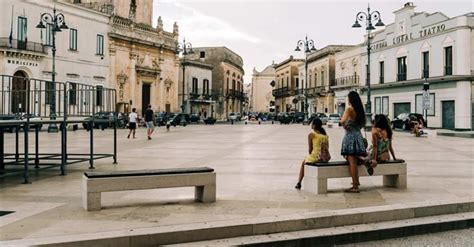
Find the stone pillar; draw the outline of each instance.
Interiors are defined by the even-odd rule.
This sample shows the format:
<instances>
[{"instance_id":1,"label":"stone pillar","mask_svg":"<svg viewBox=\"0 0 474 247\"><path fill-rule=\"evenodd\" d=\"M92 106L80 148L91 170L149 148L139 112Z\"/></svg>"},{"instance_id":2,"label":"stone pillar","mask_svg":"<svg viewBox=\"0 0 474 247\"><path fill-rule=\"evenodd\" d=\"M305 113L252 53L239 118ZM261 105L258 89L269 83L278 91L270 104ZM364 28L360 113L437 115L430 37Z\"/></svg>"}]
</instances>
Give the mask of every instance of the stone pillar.
<instances>
[{"instance_id":1,"label":"stone pillar","mask_svg":"<svg viewBox=\"0 0 474 247\"><path fill-rule=\"evenodd\" d=\"M137 113L140 112L138 107L140 103L138 102L137 101L137 95L139 91L140 93L140 89L138 87L141 85L137 85L137 76L135 67L138 58L138 54L134 53L131 52L129 56L130 61L129 64L129 80L130 84L129 93L129 99L132 100L132 105L130 105L130 110L133 108L137 108Z\"/></svg>"}]
</instances>

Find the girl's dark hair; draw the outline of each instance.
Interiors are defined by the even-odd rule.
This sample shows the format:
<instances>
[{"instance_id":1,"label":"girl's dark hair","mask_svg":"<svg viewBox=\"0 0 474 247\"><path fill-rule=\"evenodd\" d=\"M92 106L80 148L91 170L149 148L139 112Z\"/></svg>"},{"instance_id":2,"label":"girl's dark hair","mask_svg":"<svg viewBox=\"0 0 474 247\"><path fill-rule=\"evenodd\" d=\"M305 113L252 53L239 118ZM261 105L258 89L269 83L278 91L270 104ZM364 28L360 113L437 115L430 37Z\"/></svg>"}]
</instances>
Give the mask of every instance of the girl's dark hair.
<instances>
[{"instance_id":1,"label":"girl's dark hair","mask_svg":"<svg viewBox=\"0 0 474 247\"><path fill-rule=\"evenodd\" d=\"M364 127L366 123L366 118L364 109L360 97L358 93L354 91L350 91L348 95L349 102L352 106L355 111L356 115L355 124L360 127Z\"/></svg>"},{"instance_id":2,"label":"girl's dark hair","mask_svg":"<svg viewBox=\"0 0 474 247\"><path fill-rule=\"evenodd\" d=\"M321 126L323 125L321 120L319 120L321 119L316 117L316 118L313 119L311 123L312 124L312 128L317 131L324 135L327 135L325 129Z\"/></svg>"},{"instance_id":3,"label":"girl's dark hair","mask_svg":"<svg viewBox=\"0 0 474 247\"><path fill-rule=\"evenodd\" d=\"M387 133L388 139L390 139L391 140L393 136L392 128L390 126L388 119L385 115L381 114L377 114L374 118L374 123L375 121L374 127L376 127L386 131Z\"/></svg>"}]
</instances>

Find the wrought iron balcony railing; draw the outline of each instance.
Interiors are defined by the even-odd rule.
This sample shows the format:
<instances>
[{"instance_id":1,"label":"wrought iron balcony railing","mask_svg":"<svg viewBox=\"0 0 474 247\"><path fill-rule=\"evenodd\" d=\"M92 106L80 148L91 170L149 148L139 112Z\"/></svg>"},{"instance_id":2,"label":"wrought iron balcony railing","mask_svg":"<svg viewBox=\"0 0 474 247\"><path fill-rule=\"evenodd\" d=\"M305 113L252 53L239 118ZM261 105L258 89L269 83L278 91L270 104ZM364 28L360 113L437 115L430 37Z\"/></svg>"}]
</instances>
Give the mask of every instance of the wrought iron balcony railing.
<instances>
[{"instance_id":1,"label":"wrought iron balcony railing","mask_svg":"<svg viewBox=\"0 0 474 247\"><path fill-rule=\"evenodd\" d=\"M290 91L288 87L281 87L283 88L278 88L273 90L272 92L273 96L277 98L280 97L290 96Z\"/></svg>"},{"instance_id":2,"label":"wrought iron balcony railing","mask_svg":"<svg viewBox=\"0 0 474 247\"><path fill-rule=\"evenodd\" d=\"M353 76L349 76L337 78L332 80L331 82L331 86L332 88L343 87L358 86L359 84L359 76L357 75L351 75Z\"/></svg>"},{"instance_id":3,"label":"wrought iron balcony railing","mask_svg":"<svg viewBox=\"0 0 474 247\"><path fill-rule=\"evenodd\" d=\"M27 41L22 41L14 39L11 40L11 43L9 38L5 38L3 37L1 38L0 39L0 48L7 48L21 50L29 51L46 54L47 52L46 48L47 46L40 43L33 42Z\"/></svg>"}]
</instances>

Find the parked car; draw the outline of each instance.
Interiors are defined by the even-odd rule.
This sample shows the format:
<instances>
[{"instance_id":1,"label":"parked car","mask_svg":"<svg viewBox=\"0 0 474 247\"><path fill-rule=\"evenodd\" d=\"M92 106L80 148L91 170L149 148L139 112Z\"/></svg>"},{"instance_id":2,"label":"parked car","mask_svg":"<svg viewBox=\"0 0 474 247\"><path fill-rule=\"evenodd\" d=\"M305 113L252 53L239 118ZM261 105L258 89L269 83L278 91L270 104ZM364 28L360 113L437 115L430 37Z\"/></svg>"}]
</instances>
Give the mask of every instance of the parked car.
<instances>
[{"instance_id":1,"label":"parked car","mask_svg":"<svg viewBox=\"0 0 474 247\"><path fill-rule=\"evenodd\" d=\"M291 115L287 113L282 113L278 119L278 120L280 123L281 124L288 124L292 122L294 118Z\"/></svg>"},{"instance_id":2,"label":"parked car","mask_svg":"<svg viewBox=\"0 0 474 247\"><path fill-rule=\"evenodd\" d=\"M272 112L268 113L268 120L277 120L277 114L275 112Z\"/></svg>"},{"instance_id":3,"label":"parked car","mask_svg":"<svg viewBox=\"0 0 474 247\"><path fill-rule=\"evenodd\" d=\"M24 114L17 115L17 117L16 118L25 122L26 122L26 119L29 118L29 121L41 120L42 118L37 114L31 114L22 113ZM29 129L32 130L36 129L37 128L38 128L40 132L42 128L42 124L40 123L36 124L30 124ZM24 126L20 126L20 130L24 129Z\"/></svg>"},{"instance_id":4,"label":"parked car","mask_svg":"<svg viewBox=\"0 0 474 247\"><path fill-rule=\"evenodd\" d=\"M305 117L305 113L303 112L296 112L294 115L294 121L297 123L301 123L303 122Z\"/></svg>"},{"instance_id":5,"label":"parked car","mask_svg":"<svg viewBox=\"0 0 474 247\"><path fill-rule=\"evenodd\" d=\"M180 125L181 123L182 118L183 114L181 113L177 114L176 113L173 117L169 118L168 122L172 125L175 126ZM186 125L190 123L190 115L188 114L184 114L185 119L185 123Z\"/></svg>"},{"instance_id":6,"label":"parked car","mask_svg":"<svg viewBox=\"0 0 474 247\"><path fill-rule=\"evenodd\" d=\"M232 120L235 121L240 121L241 119L241 114L237 112L231 112L228 117L228 121Z\"/></svg>"},{"instance_id":7,"label":"parked car","mask_svg":"<svg viewBox=\"0 0 474 247\"><path fill-rule=\"evenodd\" d=\"M330 114L327 121L328 125L329 123L334 125L335 124L339 125L340 127L340 123L341 117L339 114Z\"/></svg>"},{"instance_id":8,"label":"parked car","mask_svg":"<svg viewBox=\"0 0 474 247\"><path fill-rule=\"evenodd\" d=\"M208 118L204 119L204 122L207 126L208 124L211 125L215 124L216 120L215 118L211 117L206 117Z\"/></svg>"},{"instance_id":9,"label":"parked car","mask_svg":"<svg viewBox=\"0 0 474 247\"><path fill-rule=\"evenodd\" d=\"M397 128L399 129L410 130L413 128L414 124L412 123L411 122L421 117L421 119L423 119L423 125L426 126L426 121L424 120L422 114L414 113L401 113L395 118L391 121L392 129L396 129Z\"/></svg>"},{"instance_id":10,"label":"parked car","mask_svg":"<svg viewBox=\"0 0 474 247\"><path fill-rule=\"evenodd\" d=\"M116 118L118 113L116 112L112 112L108 111L106 112L98 112L94 114L94 120L98 120L102 121L107 120L113 120L113 118ZM110 126L110 123L108 122L94 122L94 128L99 128L104 129ZM85 122L82 124L84 129L89 130L90 130L90 122ZM87 121L91 121L92 119L92 117L89 117L84 119Z\"/></svg>"},{"instance_id":11,"label":"parked car","mask_svg":"<svg viewBox=\"0 0 474 247\"><path fill-rule=\"evenodd\" d=\"M192 122L196 123L200 121L200 116L197 114L191 114L190 117L190 122Z\"/></svg>"},{"instance_id":12,"label":"parked car","mask_svg":"<svg viewBox=\"0 0 474 247\"><path fill-rule=\"evenodd\" d=\"M0 114L0 120L17 120L16 116L12 114ZM4 130L9 132L12 133L16 131L16 127L14 126L8 126L3 128L5 129Z\"/></svg>"}]
</instances>

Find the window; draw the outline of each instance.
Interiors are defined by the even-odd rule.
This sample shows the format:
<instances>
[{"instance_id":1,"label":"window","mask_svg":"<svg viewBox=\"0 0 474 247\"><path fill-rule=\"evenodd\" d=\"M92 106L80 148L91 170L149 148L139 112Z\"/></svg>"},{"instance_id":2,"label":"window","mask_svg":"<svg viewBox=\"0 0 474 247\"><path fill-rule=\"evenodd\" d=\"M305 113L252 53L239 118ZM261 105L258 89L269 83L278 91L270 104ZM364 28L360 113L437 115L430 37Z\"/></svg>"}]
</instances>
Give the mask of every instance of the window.
<instances>
[{"instance_id":1,"label":"window","mask_svg":"<svg viewBox=\"0 0 474 247\"><path fill-rule=\"evenodd\" d=\"M309 88L311 88L311 86L312 78L310 74L309 76L309 80L308 78L309 83L310 84L306 86Z\"/></svg>"},{"instance_id":2,"label":"window","mask_svg":"<svg viewBox=\"0 0 474 247\"><path fill-rule=\"evenodd\" d=\"M97 37L96 55L104 55L104 38L103 36L98 34Z\"/></svg>"},{"instance_id":3,"label":"window","mask_svg":"<svg viewBox=\"0 0 474 247\"><path fill-rule=\"evenodd\" d=\"M401 58L397 58L397 65L398 63L397 70L398 74L397 75L397 81L402 81L406 80L406 74L407 70L406 63L406 57L399 57Z\"/></svg>"},{"instance_id":4,"label":"window","mask_svg":"<svg viewBox=\"0 0 474 247\"><path fill-rule=\"evenodd\" d=\"M452 46L449 46L444 48L445 54L445 75L452 75Z\"/></svg>"},{"instance_id":5,"label":"window","mask_svg":"<svg viewBox=\"0 0 474 247\"><path fill-rule=\"evenodd\" d=\"M236 86L236 82L233 78L232 83L232 89L235 90Z\"/></svg>"},{"instance_id":6,"label":"window","mask_svg":"<svg viewBox=\"0 0 474 247\"><path fill-rule=\"evenodd\" d=\"M45 104L52 104L53 100L53 94L55 93L54 90L54 86L53 82L47 81L45 83Z\"/></svg>"},{"instance_id":7,"label":"window","mask_svg":"<svg viewBox=\"0 0 474 247\"><path fill-rule=\"evenodd\" d=\"M192 92L193 94L197 94L198 92L198 79L196 78L192 78Z\"/></svg>"},{"instance_id":8,"label":"window","mask_svg":"<svg viewBox=\"0 0 474 247\"><path fill-rule=\"evenodd\" d=\"M375 97L375 114L381 114L381 97Z\"/></svg>"},{"instance_id":9,"label":"window","mask_svg":"<svg viewBox=\"0 0 474 247\"><path fill-rule=\"evenodd\" d=\"M299 78L295 78L295 85L298 90L299 87Z\"/></svg>"},{"instance_id":10,"label":"window","mask_svg":"<svg viewBox=\"0 0 474 247\"><path fill-rule=\"evenodd\" d=\"M382 84L384 83L384 61L380 61L382 62L379 62L379 83Z\"/></svg>"},{"instance_id":11,"label":"window","mask_svg":"<svg viewBox=\"0 0 474 247\"><path fill-rule=\"evenodd\" d=\"M415 111L416 113L423 114L423 95L421 94L416 94L415 97ZM429 110L428 108L427 115L430 116L435 116L435 110L434 112L435 106L435 93L430 93L430 104L431 106Z\"/></svg>"},{"instance_id":12,"label":"window","mask_svg":"<svg viewBox=\"0 0 474 247\"><path fill-rule=\"evenodd\" d=\"M387 96L383 96L382 99L382 111L381 113L387 116L389 115L389 97Z\"/></svg>"},{"instance_id":13,"label":"window","mask_svg":"<svg viewBox=\"0 0 474 247\"><path fill-rule=\"evenodd\" d=\"M27 22L27 18L23 17L18 17L18 25L17 40L25 42L26 40Z\"/></svg>"},{"instance_id":14,"label":"window","mask_svg":"<svg viewBox=\"0 0 474 247\"><path fill-rule=\"evenodd\" d=\"M205 58L205 53L206 52L202 51L200 53L200 58Z\"/></svg>"},{"instance_id":15,"label":"window","mask_svg":"<svg viewBox=\"0 0 474 247\"><path fill-rule=\"evenodd\" d=\"M287 77L286 80L286 87L289 87L289 77Z\"/></svg>"},{"instance_id":16,"label":"window","mask_svg":"<svg viewBox=\"0 0 474 247\"><path fill-rule=\"evenodd\" d=\"M209 80L205 79L203 81L203 94L205 95L209 95Z\"/></svg>"},{"instance_id":17,"label":"window","mask_svg":"<svg viewBox=\"0 0 474 247\"><path fill-rule=\"evenodd\" d=\"M227 95L229 92L229 78L227 78L226 87Z\"/></svg>"},{"instance_id":18,"label":"window","mask_svg":"<svg viewBox=\"0 0 474 247\"><path fill-rule=\"evenodd\" d=\"M72 105L76 105L77 99L76 93L77 91L77 84L75 83L70 83L69 86L70 84L69 91L69 104Z\"/></svg>"},{"instance_id":19,"label":"window","mask_svg":"<svg viewBox=\"0 0 474 247\"><path fill-rule=\"evenodd\" d=\"M103 104L103 86L99 85L97 85L96 88L96 105L98 106L102 106Z\"/></svg>"},{"instance_id":20,"label":"window","mask_svg":"<svg viewBox=\"0 0 474 247\"><path fill-rule=\"evenodd\" d=\"M422 53L423 67L422 74L422 78L429 78L429 52L427 51Z\"/></svg>"},{"instance_id":21,"label":"window","mask_svg":"<svg viewBox=\"0 0 474 247\"><path fill-rule=\"evenodd\" d=\"M54 25L53 25L49 23L47 23L46 26L46 40L45 45L50 46L52 46L53 35L53 31Z\"/></svg>"},{"instance_id":22,"label":"window","mask_svg":"<svg viewBox=\"0 0 474 247\"><path fill-rule=\"evenodd\" d=\"M321 86L324 86L325 84L325 71L321 71Z\"/></svg>"},{"instance_id":23,"label":"window","mask_svg":"<svg viewBox=\"0 0 474 247\"><path fill-rule=\"evenodd\" d=\"M70 30L69 45L69 49L73 51L77 51L77 30L71 28Z\"/></svg>"}]
</instances>

